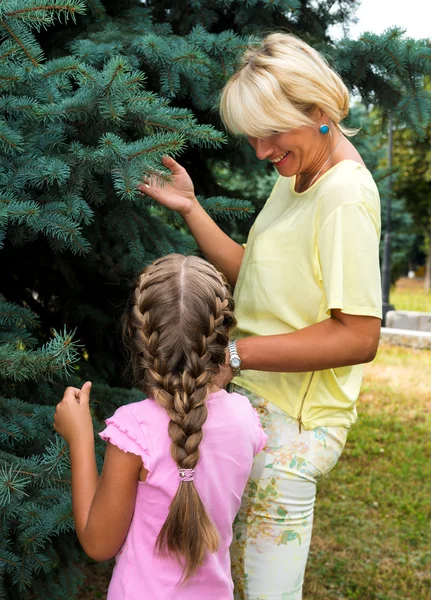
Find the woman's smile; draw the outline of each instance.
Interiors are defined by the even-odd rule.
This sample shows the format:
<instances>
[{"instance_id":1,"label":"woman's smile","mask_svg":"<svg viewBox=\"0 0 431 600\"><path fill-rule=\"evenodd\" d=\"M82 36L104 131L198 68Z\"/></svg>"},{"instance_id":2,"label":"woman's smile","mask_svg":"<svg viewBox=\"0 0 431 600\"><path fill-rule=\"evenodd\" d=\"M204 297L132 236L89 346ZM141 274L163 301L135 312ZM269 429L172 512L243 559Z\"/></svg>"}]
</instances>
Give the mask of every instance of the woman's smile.
<instances>
[{"instance_id":1,"label":"woman's smile","mask_svg":"<svg viewBox=\"0 0 431 600\"><path fill-rule=\"evenodd\" d=\"M286 163L288 158L290 154L290 151L288 151L280 155L274 159L269 159L270 161L271 162L277 167L281 166Z\"/></svg>"}]
</instances>

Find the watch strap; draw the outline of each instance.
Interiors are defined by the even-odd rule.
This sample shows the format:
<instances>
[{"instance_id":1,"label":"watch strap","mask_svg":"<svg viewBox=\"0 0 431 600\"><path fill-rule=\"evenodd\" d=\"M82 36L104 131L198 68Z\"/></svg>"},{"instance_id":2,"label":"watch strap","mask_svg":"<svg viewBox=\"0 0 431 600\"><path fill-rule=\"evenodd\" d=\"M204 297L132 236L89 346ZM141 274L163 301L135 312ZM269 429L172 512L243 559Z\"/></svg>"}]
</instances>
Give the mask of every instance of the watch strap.
<instances>
[{"instance_id":1,"label":"watch strap","mask_svg":"<svg viewBox=\"0 0 431 600\"><path fill-rule=\"evenodd\" d=\"M230 358L229 363L233 371L234 375L240 375L241 371L241 359L238 353L237 349L236 340L232 340L228 342L228 349Z\"/></svg>"}]
</instances>

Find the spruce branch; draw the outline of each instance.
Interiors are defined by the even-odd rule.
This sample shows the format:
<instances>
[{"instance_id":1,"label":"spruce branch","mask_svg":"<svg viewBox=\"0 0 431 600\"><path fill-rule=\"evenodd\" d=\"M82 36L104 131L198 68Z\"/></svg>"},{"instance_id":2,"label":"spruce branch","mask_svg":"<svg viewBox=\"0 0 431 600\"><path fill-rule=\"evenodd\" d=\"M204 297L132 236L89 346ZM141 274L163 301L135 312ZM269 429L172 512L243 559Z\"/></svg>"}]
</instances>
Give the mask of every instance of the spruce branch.
<instances>
[{"instance_id":1,"label":"spruce branch","mask_svg":"<svg viewBox=\"0 0 431 600\"><path fill-rule=\"evenodd\" d=\"M3 152L7 154L15 154L23 151L23 139L21 134L12 127L6 122L4 120L0 120L0 147Z\"/></svg>"},{"instance_id":2,"label":"spruce branch","mask_svg":"<svg viewBox=\"0 0 431 600\"><path fill-rule=\"evenodd\" d=\"M0 293L0 326L3 327L12 325L19 328L23 328L24 327L31 330L35 329L39 324L39 319L33 312L26 308L10 302L6 301Z\"/></svg>"},{"instance_id":3,"label":"spruce branch","mask_svg":"<svg viewBox=\"0 0 431 600\"><path fill-rule=\"evenodd\" d=\"M208 213L216 219L227 219L229 220L246 218L255 212L255 206L250 202L245 200L228 198L222 196L218 197L203 198L198 197L199 202Z\"/></svg>"},{"instance_id":4,"label":"spruce branch","mask_svg":"<svg viewBox=\"0 0 431 600\"><path fill-rule=\"evenodd\" d=\"M0 25L15 44L17 49L21 52L34 68L39 68L44 56L41 48L28 28L19 23L11 23L4 19L0 19Z\"/></svg>"},{"instance_id":5,"label":"spruce branch","mask_svg":"<svg viewBox=\"0 0 431 600\"><path fill-rule=\"evenodd\" d=\"M35 0L27 0L28 6L18 9L8 10L7 6L16 3L9 1L5 5L2 11L2 17L12 19L17 18L26 22L28 19L29 25L41 25L52 24L52 20L55 16L61 21L62 15L65 19L65 23L69 17L76 22L76 14L85 14L86 10L85 2L81 0L68 0L68 2L63 2L60 0L51 0L51 2L43 4Z\"/></svg>"},{"instance_id":6,"label":"spruce branch","mask_svg":"<svg viewBox=\"0 0 431 600\"><path fill-rule=\"evenodd\" d=\"M58 334L54 329L54 338L49 341L39 350L26 350L18 348L12 344L4 344L0 345L0 377L13 381L19 381L38 380L40 377L49 381L55 377L59 377L70 374L74 364L79 358L78 350L79 346L73 338L75 331L69 334L65 330Z\"/></svg>"},{"instance_id":7,"label":"spruce branch","mask_svg":"<svg viewBox=\"0 0 431 600\"><path fill-rule=\"evenodd\" d=\"M65 249L69 250L74 254L83 255L88 253L91 247L89 243L83 236L81 232L82 228L76 221L69 217L50 211L49 204L42 213L39 221L39 225L48 239L59 252Z\"/></svg>"},{"instance_id":8,"label":"spruce branch","mask_svg":"<svg viewBox=\"0 0 431 600\"><path fill-rule=\"evenodd\" d=\"M22 119L26 121L31 121L38 118L40 109L40 104L38 100L29 96L16 96L9 94L0 98L0 112L16 119Z\"/></svg>"},{"instance_id":9,"label":"spruce branch","mask_svg":"<svg viewBox=\"0 0 431 600\"><path fill-rule=\"evenodd\" d=\"M97 19L101 19L105 16L106 12L105 13L105 8L100 0L85 0L85 3L89 6L92 13Z\"/></svg>"},{"instance_id":10,"label":"spruce branch","mask_svg":"<svg viewBox=\"0 0 431 600\"><path fill-rule=\"evenodd\" d=\"M99 86L99 74L97 70L90 66L76 60L75 57L60 57L62 58L49 60L44 65L44 70L41 75L41 79L62 78L69 76L82 83L87 82Z\"/></svg>"},{"instance_id":11,"label":"spruce branch","mask_svg":"<svg viewBox=\"0 0 431 600\"><path fill-rule=\"evenodd\" d=\"M39 463L47 474L55 474L59 477L64 477L65 473L68 474L68 479L70 482L70 459L68 445L58 434L55 434L55 439L49 441L45 448L43 456L40 458Z\"/></svg>"},{"instance_id":12,"label":"spruce branch","mask_svg":"<svg viewBox=\"0 0 431 600\"><path fill-rule=\"evenodd\" d=\"M11 500L19 500L28 495L25 490L31 481L31 478L23 475L20 470L13 469L11 466L2 466L0 469L0 507L5 507L13 501Z\"/></svg>"},{"instance_id":13,"label":"spruce branch","mask_svg":"<svg viewBox=\"0 0 431 600\"><path fill-rule=\"evenodd\" d=\"M11 201L7 207L7 217L10 223L18 225L25 225L28 227L33 228L37 231L40 231L40 226L39 217L41 210L40 206L36 202L24 200L26 201Z\"/></svg>"}]
</instances>

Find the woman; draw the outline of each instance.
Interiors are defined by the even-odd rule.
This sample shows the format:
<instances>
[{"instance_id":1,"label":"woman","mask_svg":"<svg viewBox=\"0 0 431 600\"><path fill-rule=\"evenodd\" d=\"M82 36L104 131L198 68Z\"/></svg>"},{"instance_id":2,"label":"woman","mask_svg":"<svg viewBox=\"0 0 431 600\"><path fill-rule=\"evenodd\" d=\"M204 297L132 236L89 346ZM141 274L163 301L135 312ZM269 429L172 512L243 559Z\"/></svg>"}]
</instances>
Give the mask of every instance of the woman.
<instances>
[{"instance_id":1,"label":"woman","mask_svg":"<svg viewBox=\"0 0 431 600\"><path fill-rule=\"evenodd\" d=\"M250 231L245 249L226 236L203 210L195 198L193 185L186 171L170 157L163 162L173 173L172 183L163 187L148 179L141 188L148 195L182 215L205 255L224 272L234 289L239 333L236 342L230 343L225 383L234 376L234 388L247 395L259 412L269 440L265 449L255 460L253 471L237 519L232 550L232 571L236 587L236 599L300 600L310 542L317 480L335 466L344 446L349 428L357 418L355 406L362 378L362 363L373 360L378 346L381 318L379 258L380 212L378 191L358 152L345 135L352 134L340 124L348 113L349 97L344 83L316 51L292 35L272 34L245 54L242 66L226 85L221 98L221 115L228 129L235 134L246 135L258 158L271 161L280 175L269 198Z\"/></svg>"}]
</instances>

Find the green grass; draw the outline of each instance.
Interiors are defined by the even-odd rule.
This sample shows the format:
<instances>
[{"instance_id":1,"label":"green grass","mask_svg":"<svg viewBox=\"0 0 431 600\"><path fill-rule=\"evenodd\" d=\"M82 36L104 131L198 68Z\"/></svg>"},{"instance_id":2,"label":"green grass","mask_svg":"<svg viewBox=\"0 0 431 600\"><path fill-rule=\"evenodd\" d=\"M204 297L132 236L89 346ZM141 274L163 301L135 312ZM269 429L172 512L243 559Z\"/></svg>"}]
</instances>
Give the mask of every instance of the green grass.
<instances>
[{"instance_id":1,"label":"green grass","mask_svg":"<svg viewBox=\"0 0 431 600\"><path fill-rule=\"evenodd\" d=\"M419 288L413 288L392 288L390 292L390 303L398 310L405 310L423 312L431 312L431 293Z\"/></svg>"},{"instance_id":2,"label":"green grass","mask_svg":"<svg viewBox=\"0 0 431 600\"><path fill-rule=\"evenodd\" d=\"M314 532L303 597L307 600L425 600L431 597L431 352L425 350L417 352L402 348L382 346L374 363L366 367L365 379L358 407L359 419L352 429L344 452L335 470L319 484L317 499Z\"/></svg>"}]
</instances>

